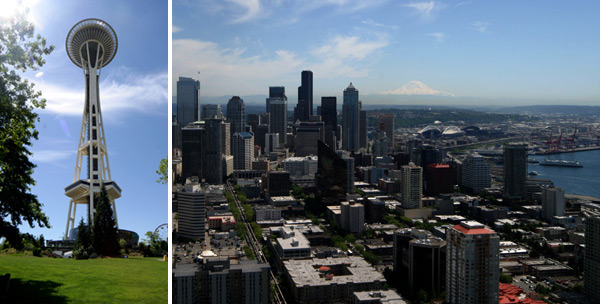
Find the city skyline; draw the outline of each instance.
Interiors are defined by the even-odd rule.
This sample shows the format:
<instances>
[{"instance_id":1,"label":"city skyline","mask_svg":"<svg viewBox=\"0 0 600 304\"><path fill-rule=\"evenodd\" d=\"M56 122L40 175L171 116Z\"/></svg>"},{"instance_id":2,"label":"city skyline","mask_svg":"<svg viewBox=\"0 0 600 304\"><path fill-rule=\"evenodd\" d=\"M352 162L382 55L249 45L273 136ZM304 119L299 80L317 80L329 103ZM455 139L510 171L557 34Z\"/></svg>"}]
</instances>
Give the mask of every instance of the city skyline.
<instances>
[{"instance_id":1,"label":"city skyline","mask_svg":"<svg viewBox=\"0 0 600 304\"><path fill-rule=\"evenodd\" d=\"M21 231L38 235L43 234L46 239L62 239L70 199L65 194L64 189L72 180L84 102L85 83L78 68L68 58L65 48L65 39L70 28L82 19L94 17L108 22L117 32L119 43L117 55L108 67L103 69L100 79L100 97L112 175L123 191L117 207L119 228L136 231L142 239L145 233L168 221L167 186L156 184L159 161L168 155L168 137L167 46L168 31L167 2L154 4L112 1L97 8L92 15L88 10L93 1L62 1L63 6L41 1L25 1L24 6L29 5L29 19L35 26L37 32L57 48L46 58L46 63L39 71L29 71L23 75L35 84L34 90L42 92L42 97L47 99L46 109L36 110L41 119L36 125L40 138L33 142L30 150L33 154L32 161L37 165L32 176L37 182L31 191L43 205L43 210L50 219L51 229L20 225ZM82 214L78 214L74 222L79 222ZM137 14L142 6L144 15ZM138 136L150 133L153 136Z\"/></svg>"},{"instance_id":2,"label":"city skyline","mask_svg":"<svg viewBox=\"0 0 600 304\"><path fill-rule=\"evenodd\" d=\"M284 85L293 93L300 84L298 72L310 69L314 74L314 97L340 95L350 81L360 88L365 103L468 104L482 104L497 105L558 103L591 104L600 94L593 82L599 75L597 54L600 45L588 38L598 34L598 22L592 13L599 4L588 2L575 6L565 3L519 2L518 10L510 3L486 3L447 1L356 1L280 1L268 3L258 1L200 2L173 1L173 76L198 77L202 84L201 96L251 95L266 94L268 86ZM288 93L293 105L298 97ZM415 93L424 95L413 98Z\"/></svg>"}]
</instances>

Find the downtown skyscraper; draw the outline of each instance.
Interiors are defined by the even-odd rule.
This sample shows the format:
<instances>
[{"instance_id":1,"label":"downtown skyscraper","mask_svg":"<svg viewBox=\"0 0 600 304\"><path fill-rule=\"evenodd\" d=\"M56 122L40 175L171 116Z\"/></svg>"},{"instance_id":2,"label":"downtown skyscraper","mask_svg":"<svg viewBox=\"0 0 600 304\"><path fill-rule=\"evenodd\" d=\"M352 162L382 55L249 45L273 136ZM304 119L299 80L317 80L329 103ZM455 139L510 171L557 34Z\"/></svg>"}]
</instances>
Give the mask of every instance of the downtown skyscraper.
<instances>
[{"instance_id":1,"label":"downtown skyscraper","mask_svg":"<svg viewBox=\"0 0 600 304\"><path fill-rule=\"evenodd\" d=\"M285 88L282 86L278 86L274 87L269 87L269 98L266 99L267 111L270 115L270 120L269 124L270 128L270 133L278 133L280 146L284 146L287 141L287 98L285 94Z\"/></svg>"},{"instance_id":2,"label":"downtown skyscraper","mask_svg":"<svg viewBox=\"0 0 600 304\"><path fill-rule=\"evenodd\" d=\"M296 108L294 112L295 116L295 120L308 121L310 117L313 113L313 75L312 71L306 70L301 72L301 86L298 87L298 103Z\"/></svg>"},{"instance_id":3,"label":"downtown skyscraper","mask_svg":"<svg viewBox=\"0 0 600 304\"><path fill-rule=\"evenodd\" d=\"M342 150L357 152L360 148L360 114L361 108L359 100L359 91L350 83L348 87L344 90L343 95L342 118Z\"/></svg>"},{"instance_id":4,"label":"downtown skyscraper","mask_svg":"<svg viewBox=\"0 0 600 304\"><path fill-rule=\"evenodd\" d=\"M200 82L192 78L184 77L179 77L177 84L177 124L180 129L186 127L188 124L199 120L199 102ZM178 144L181 147L181 132L178 132L179 137Z\"/></svg>"}]
</instances>

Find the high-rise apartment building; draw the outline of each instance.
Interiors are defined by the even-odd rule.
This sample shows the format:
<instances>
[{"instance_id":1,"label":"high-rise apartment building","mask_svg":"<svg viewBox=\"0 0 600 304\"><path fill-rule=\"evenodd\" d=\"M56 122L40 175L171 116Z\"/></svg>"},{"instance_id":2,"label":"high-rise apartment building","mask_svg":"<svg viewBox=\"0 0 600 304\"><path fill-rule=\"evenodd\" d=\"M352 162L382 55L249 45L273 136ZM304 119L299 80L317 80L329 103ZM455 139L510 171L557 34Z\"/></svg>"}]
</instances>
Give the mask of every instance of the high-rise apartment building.
<instances>
[{"instance_id":1,"label":"high-rise apartment building","mask_svg":"<svg viewBox=\"0 0 600 304\"><path fill-rule=\"evenodd\" d=\"M493 231L487 228L482 224L475 221L464 221L457 225L449 227L446 232L447 253L446 266L446 301L451 304L468 303L482 303L497 304L499 300L499 236Z\"/></svg>"},{"instance_id":2,"label":"high-rise apartment building","mask_svg":"<svg viewBox=\"0 0 600 304\"><path fill-rule=\"evenodd\" d=\"M523 199L526 195L527 167L527 149L528 147L526 143L509 143L504 146L504 197L513 200Z\"/></svg>"},{"instance_id":3,"label":"high-rise apartment building","mask_svg":"<svg viewBox=\"0 0 600 304\"><path fill-rule=\"evenodd\" d=\"M231 134L241 132L245 132L246 120L245 105L242 99L238 96L233 96L229 101L227 105L227 111L226 115L228 124L230 122Z\"/></svg>"},{"instance_id":4,"label":"high-rise apartment building","mask_svg":"<svg viewBox=\"0 0 600 304\"><path fill-rule=\"evenodd\" d=\"M177 122L180 128L185 128L188 124L199 120L199 102L200 82L192 78L184 77L179 77L177 84ZM181 141L177 144L181 145Z\"/></svg>"},{"instance_id":5,"label":"high-rise apartment building","mask_svg":"<svg viewBox=\"0 0 600 304\"><path fill-rule=\"evenodd\" d=\"M543 188L542 193L542 218L551 221L554 216L563 216L565 212L565 192L563 188L559 187L550 187L548 188Z\"/></svg>"},{"instance_id":6,"label":"high-rise apartment building","mask_svg":"<svg viewBox=\"0 0 600 304\"><path fill-rule=\"evenodd\" d=\"M491 179L490 168L483 157L477 153L473 152L468 154L462 164L462 185L467 188L471 191L476 194L480 193L482 189L491 187Z\"/></svg>"},{"instance_id":7,"label":"high-rise apartment building","mask_svg":"<svg viewBox=\"0 0 600 304\"><path fill-rule=\"evenodd\" d=\"M600 303L600 216L592 216L585 219L585 246L584 269L584 290L586 294L591 301L590 303Z\"/></svg>"},{"instance_id":8,"label":"high-rise apartment building","mask_svg":"<svg viewBox=\"0 0 600 304\"><path fill-rule=\"evenodd\" d=\"M252 170L252 162L254 158L254 137L252 133L248 132L238 132L233 134L232 147L232 152L234 159L234 170Z\"/></svg>"},{"instance_id":9,"label":"high-rise apartment building","mask_svg":"<svg viewBox=\"0 0 600 304\"><path fill-rule=\"evenodd\" d=\"M446 241L437 237L428 237L426 238L415 238L409 242L409 283L410 289L416 292L420 290L424 290L428 292L440 293L444 288L445 284L446 266Z\"/></svg>"},{"instance_id":10,"label":"high-rise apartment building","mask_svg":"<svg viewBox=\"0 0 600 304\"><path fill-rule=\"evenodd\" d=\"M359 95L359 91L350 83L348 87L344 90L343 95L342 118L342 146L343 150L355 152L360 149L360 114Z\"/></svg>"},{"instance_id":11,"label":"high-rise apartment building","mask_svg":"<svg viewBox=\"0 0 600 304\"><path fill-rule=\"evenodd\" d=\"M266 101L267 103L267 111L270 115L270 121L269 123L270 133L278 133L280 145L283 146L287 143L287 99L284 87L270 87L269 90L270 94Z\"/></svg>"},{"instance_id":12,"label":"high-rise apartment building","mask_svg":"<svg viewBox=\"0 0 600 304\"><path fill-rule=\"evenodd\" d=\"M360 234L364 230L365 216L365 208L361 203L345 201L341 203L341 222L340 224L341 228L350 231L351 233Z\"/></svg>"},{"instance_id":13,"label":"high-rise apartment building","mask_svg":"<svg viewBox=\"0 0 600 304\"><path fill-rule=\"evenodd\" d=\"M402 198L402 208L407 209L412 209L421 208L422 204L422 181L423 171L422 167L417 166L413 163L409 163L409 165L401 166L402 176L402 192L401 190Z\"/></svg>"}]
</instances>

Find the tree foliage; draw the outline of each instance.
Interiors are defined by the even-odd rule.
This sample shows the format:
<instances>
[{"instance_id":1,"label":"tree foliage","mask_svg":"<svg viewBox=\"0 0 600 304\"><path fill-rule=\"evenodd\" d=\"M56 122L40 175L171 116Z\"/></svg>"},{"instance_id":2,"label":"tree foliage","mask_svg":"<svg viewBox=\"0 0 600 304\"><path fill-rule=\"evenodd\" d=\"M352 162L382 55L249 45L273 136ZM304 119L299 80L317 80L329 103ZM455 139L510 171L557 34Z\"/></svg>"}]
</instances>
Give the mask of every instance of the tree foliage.
<instances>
[{"instance_id":1,"label":"tree foliage","mask_svg":"<svg viewBox=\"0 0 600 304\"><path fill-rule=\"evenodd\" d=\"M119 252L120 247L118 241L118 230L116 226L116 223L110 201L104 185L102 185L100 194L95 205L95 213L93 223L92 235L93 245L96 253L106 256L117 255Z\"/></svg>"},{"instance_id":2,"label":"tree foliage","mask_svg":"<svg viewBox=\"0 0 600 304\"><path fill-rule=\"evenodd\" d=\"M38 133L35 129L35 122L40 120L34 110L45 106L45 101L41 96L41 92L35 91L33 83L21 77L18 72L25 72L29 70L37 70L45 63L44 56L50 54L55 46L47 46L46 40L39 35L34 35L35 30L33 25L27 21L25 13L18 13L13 17L0 20L0 218L0 237L4 237L16 248L23 247L18 227L25 222L31 227L50 227L48 218L42 211L42 205L34 194L30 193L31 187L36 184L32 176L35 165L28 159L32 154L28 149L34 139L38 139Z\"/></svg>"},{"instance_id":3,"label":"tree foliage","mask_svg":"<svg viewBox=\"0 0 600 304\"><path fill-rule=\"evenodd\" d=\"M91 232L88 226L85 225L82 217L77 228L77 236L73 252L74 259L87 259L94 251L92 245L92 241Z\"/></svg>"},{"instance_id":4,"label":"tree foliage","mask_svg":"<svg viewBox=\"0 0 600 304\"><path fill-rule=\"evenodd\" d=\"M161 239L158 232L147 231L145 235L147 237L143 240L146 245L145 256L162 256L168 249L168 244L166 240Z\"/></svg>"},{"instance_id":5,"label":"tree foliage","mask_svg":"<svg viewBox=\"0 0 600 304\"><path fill-rule=\"evenodd\" d=\"M168 180L168 158L165 158L160 160L159 167L157 171L156 172L159 176L156 182L162 184L167 184Z\"/></svg>"}]
</instances>

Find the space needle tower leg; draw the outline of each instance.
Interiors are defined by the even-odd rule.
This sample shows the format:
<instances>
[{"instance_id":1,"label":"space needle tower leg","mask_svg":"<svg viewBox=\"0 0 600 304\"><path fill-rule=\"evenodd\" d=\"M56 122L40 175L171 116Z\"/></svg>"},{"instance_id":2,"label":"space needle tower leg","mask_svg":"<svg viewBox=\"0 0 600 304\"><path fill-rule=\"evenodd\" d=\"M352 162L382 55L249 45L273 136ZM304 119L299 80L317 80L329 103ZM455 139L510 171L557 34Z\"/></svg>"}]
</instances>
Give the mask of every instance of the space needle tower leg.
<instances>
[{"instance_id":1,"label":"space needle tower leg","mask_svg":"<svg viewBox=\"0 0 600 304\"><path fill-rule=\"evenodd\" d=\"M116 34L109 24L99 19L85 19L76 24L67 35L66 46L69 57L73 63L82 69L85 82L85 100L74 175L73 183L65 188L65 194L70 197L69 210L65 235L67 240L70 230L74 228L76 205L81 204L87 205L87 221L89 226L93 221L96 201L99 195L101 187L105 187L116 219L116 207L115 200L121 196L121 190L111 177L99 95L99 80L102 67L106 66L114 57L118 44ZM81 175L84 163L87 168L86 174Z\"/></svg>"}]
</instances>

